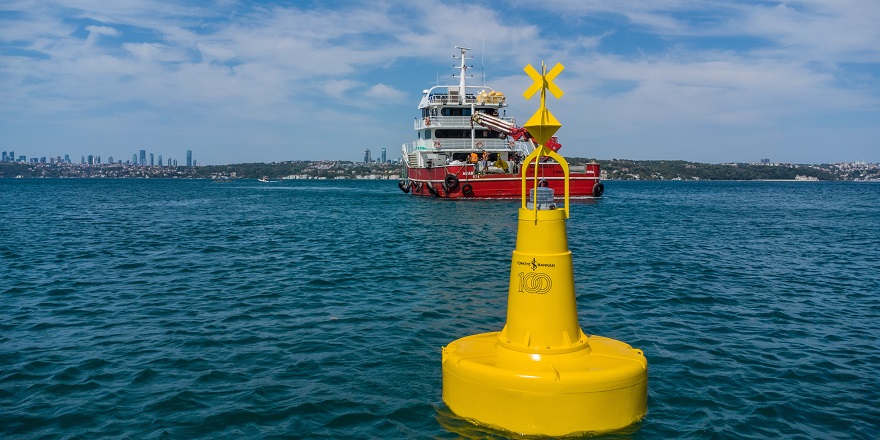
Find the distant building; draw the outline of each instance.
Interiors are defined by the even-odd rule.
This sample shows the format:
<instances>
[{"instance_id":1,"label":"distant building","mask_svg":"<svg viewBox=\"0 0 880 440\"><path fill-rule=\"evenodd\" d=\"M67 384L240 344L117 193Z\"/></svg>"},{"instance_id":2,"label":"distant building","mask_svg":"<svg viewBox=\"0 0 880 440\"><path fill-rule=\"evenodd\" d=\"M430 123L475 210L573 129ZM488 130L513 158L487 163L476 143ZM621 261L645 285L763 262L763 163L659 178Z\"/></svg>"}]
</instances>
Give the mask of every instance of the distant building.
<instances>
[{"instance_id":1,"label":"distant building","mask_svg":"<svg viewBox=\"0 0 880 440\"><path fill-rule=\"evenodd\" d=\"M137 160L137 154L133 154L131 164L133 165L137 165L138 161Z\"/></svg>"},{"instance_id":2,"label":"distant building","mask_svg":"<svg viewBox=\"0 0 880 440\"><path fill-rule=\"evenodd\" d=\"M770 159L768 159L764 158L766 159L761 159L760 163L765 165L770 164Z\"/></svg>"},{"instance_id":3,"label":"distant building","mask_svg":"<svg viewBox=\"0 0 880 440\"><path fill-rule=\"evenodd\" d=\"M139 159L138 164L141 166L145 166L146 164L146 151L144 150L140 150L139 153Z\"/></svg>"},{"instance_id":4,"label":"distant building","mask_svg":"<svg viewBox=\"0 0 880 440\"><path fill-rule=\"evenodd\" d=\"M155 154L151 153L149 155L150 160L149 161L150 166L155 166L154 155Z\"/></svg>"},{"instance_id":5,"label":"distant building","mask_svg":"<svg viewBox=\"0 0 880 440\"><path fill-rule=\"evenodd\" d=\"M191 167L192 165L192 151L190 150L186 150L186 161L187 167Z\"/></svg>"},{"instance_id":6,"label":"distant building","mask_svg":"<svg viewBox=\"0 0 880 440\"><path fill-rule=\"evenodd\" d=\"M162 154L158 155L158 166L161 167L162 167L163 161Z\"/></svg>"},{"instance_id":7,"label":"distant building","mask_svg":"<svg viewBox=\"0 0 880 440\"><path fill-rule=\"evenodd\" d=\"M387 161L386 152L386 148L383 147L381 150L381 159L382 163L386 163Z\"/></svg>"},{"instance_id":8,"label":"distant building","mask_svg":"<svg viewBox=\"0 0 880 440\"><path fill-rule=\"evenodd\" d=\"M364 161L365 163L369 163L372 161L371 157L371 153L370 149L365 149Z\"/></svg>"}]
</instances>

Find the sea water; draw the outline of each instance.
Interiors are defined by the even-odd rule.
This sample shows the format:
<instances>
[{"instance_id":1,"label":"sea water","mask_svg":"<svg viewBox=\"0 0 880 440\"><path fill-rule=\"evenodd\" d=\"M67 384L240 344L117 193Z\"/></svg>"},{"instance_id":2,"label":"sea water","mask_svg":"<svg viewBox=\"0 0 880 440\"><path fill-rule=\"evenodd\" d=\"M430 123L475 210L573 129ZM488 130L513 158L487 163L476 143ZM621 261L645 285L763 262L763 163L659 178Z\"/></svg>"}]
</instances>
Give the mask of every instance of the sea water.
<instances>
[{"instance_id":1,"label":"sea water","mask_svg":"<svg viewBox=\"0 0 880 440\"><path fill-rule=\"evenodd\" d=\"M447 409L441 399L440 347L462 336L502 329L505 318L510 256L515 246L518 201L447 201L403 195L393 181L313 181L216 183L204 180L0 179L0 438L504 438L507 434L464 422ZM580 324L586 333L619 339L645 351L649 364L649 411L641 423L599 438L879 438L880 427L880 183L801 182L607 182L604 198L572 202L568 234L573 257Z\"/></svg>"}]
</instances>

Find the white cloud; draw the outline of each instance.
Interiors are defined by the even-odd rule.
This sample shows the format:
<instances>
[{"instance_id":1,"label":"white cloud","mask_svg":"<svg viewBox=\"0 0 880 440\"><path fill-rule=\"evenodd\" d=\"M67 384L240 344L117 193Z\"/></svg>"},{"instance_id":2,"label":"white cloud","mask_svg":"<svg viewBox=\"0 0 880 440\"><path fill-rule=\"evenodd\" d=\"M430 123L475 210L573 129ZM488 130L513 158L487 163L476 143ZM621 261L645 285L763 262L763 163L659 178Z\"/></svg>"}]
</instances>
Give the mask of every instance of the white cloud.
<instances>
[{"instance_id":1,"label":"white cloud","mask_svg":"<svg viewBox=\"0 0 880 440\"><path fill-rule=\"evenodd\" d=\"M0 20L0 122L0 143L20 145L18 151L67 140L125 150L129 146L94 138L88 124L99 120L134 125L140 119L160 126L144 133L176 133L194 143L213 127L222 127L223 136L211 137L213 158L202 156L205 163L241 160L235 143L252 138L257 126L276 131L259 135L269 151L284 151L290 133L324 140L333 136L350 151L323 151L327 158L349 157L363 148L352 144L337 126L339 119L374 137L363 141L391 146L412 140L411 120L420 89L452 73L454 45L472 46L474 82L481 81L480 64L485 64L488 83L507 93L514 105L508 112L525 121L535 106L517 96L531 81L520 70L526 63L561 62L567 67L557 81L566 93L564 99L547 103L564 124L567 152L593 153L589 140L601 135L619 145L644 146L646 154L707 141L714 130L734 139L735 131L749 132L749 143L772 128L777 144L804 149L800 134L785 142L784 125L802 131L809 121L839 119L850 113L880 115L878 84L880 1L829 2L800 0L780 4L716 1L550 1L538 6L526 1L502 9L489 3L463 4L394 1L354 3L338 9L246 4L232 1L201 7L146 1L73 0L54 2L12 2L5 7L19 12L14 20ZM70 126L65 137L44 129L12 136L11 124L21 123ZM627 52L612 46L633 36L650 39L655 49ZM869 126L857 130L865 140L878 130ZM717 154L728 161L737 151L724 151ZM830 123L823 125L831 134L842 130ZM657 136L660 130L676 130L674 135ZM265 157L260 160L282 160L289 157ZM653 145L661 137L669 144Z\"/></svg>"},{"instance_id":2,"label":"white cloud","mask_svg":"<svg viewBox=\"0 0 880 440\"><path fill-rule=\"evenodd\" d=\"M335 98L340 99L346 98L349 91L361 86L361 82L345 79L341 80L328 80L322 84L322 88L325 93Z\"/></svg>"},{"instance_id":3,"label":"white cloud","mask_svg":"<svg viewBox=\"0 0 880 440\"><path fill-rule=\"evenodd\" d=\"M115 29L111 27L107 26L100 26L88 25L90 26L85 26L85 30L89 32L89 38L91 39L93 35L97 35L116 36L120 33Z\"/></svg>"},{"instance_id":4,"label":"white cloud","mask_svg":"<svg viewBox=\"0 0 880 440\"><path fill-rule=\"evenodd\" d=\"M389 102L397 102L402 101L407 94L390 86L380 83L372 86L366 90L365 94L367 97L374 98Z\"/></svg>"}]
</instances>

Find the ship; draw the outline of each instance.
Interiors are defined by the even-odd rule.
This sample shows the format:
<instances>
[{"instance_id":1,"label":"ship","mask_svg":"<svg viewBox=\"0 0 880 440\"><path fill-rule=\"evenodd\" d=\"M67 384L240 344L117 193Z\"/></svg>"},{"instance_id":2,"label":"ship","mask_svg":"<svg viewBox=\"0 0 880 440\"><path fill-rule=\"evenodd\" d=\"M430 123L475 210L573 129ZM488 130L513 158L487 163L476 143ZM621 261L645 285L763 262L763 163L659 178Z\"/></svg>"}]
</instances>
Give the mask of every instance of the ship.
<instances>
[{"instance_id":1,"label":"ship","mask_svg":"<svg viewBox=\"0 0 880 440\"><path fill-rule=\"evenodd\" d=\"M402 145L402 170L398 185L401 191L417 196L452 199L520 198L522 193L523 160L539 146L525 127L518 126L515 119L506 115L507 96L486 85L468 85L468 59L466 47L455 46L461 53L452 57L461 61L457 68L458 84L437 85L423 91L418 107L419 113L414 120L415 141ZM593 161L584 165L569 167L570 196L574 198L593 198L602 196L605 188L600 179L600 165ZM556 194L564 194L565 171L561 165L550 157L542 157L539 161L528 164L531 168L527 174L527 187L539 186L552 188ZM558 137L553 136L545 143L545 147L556 152L561 148Z\"/></svg>"}]
</instances>

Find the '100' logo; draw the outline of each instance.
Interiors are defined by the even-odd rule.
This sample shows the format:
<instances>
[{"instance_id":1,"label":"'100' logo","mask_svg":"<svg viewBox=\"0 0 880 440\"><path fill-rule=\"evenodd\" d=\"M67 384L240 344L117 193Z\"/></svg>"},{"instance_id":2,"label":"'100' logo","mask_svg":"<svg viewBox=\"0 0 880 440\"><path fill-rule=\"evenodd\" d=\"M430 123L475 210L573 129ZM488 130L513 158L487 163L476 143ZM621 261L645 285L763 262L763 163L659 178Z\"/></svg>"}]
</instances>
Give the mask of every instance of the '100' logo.
<instances>
[{"instance_id":1,"label":"'100' logo","mask_svg":"<svg viewBox=\"0 0 880 440\"><path fill-rule=\"evenodd\" d=\"M552 282L550 276L544 273L532 272L521 272L518 274L519 280L519 292L523 292L535 294L544 294L551 290Z\"/></svg>"}]
</instances>

